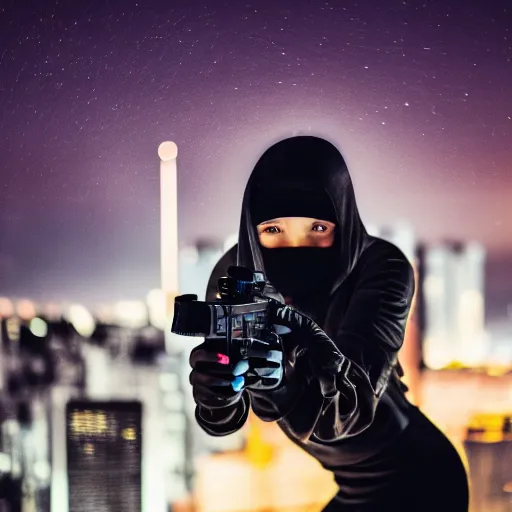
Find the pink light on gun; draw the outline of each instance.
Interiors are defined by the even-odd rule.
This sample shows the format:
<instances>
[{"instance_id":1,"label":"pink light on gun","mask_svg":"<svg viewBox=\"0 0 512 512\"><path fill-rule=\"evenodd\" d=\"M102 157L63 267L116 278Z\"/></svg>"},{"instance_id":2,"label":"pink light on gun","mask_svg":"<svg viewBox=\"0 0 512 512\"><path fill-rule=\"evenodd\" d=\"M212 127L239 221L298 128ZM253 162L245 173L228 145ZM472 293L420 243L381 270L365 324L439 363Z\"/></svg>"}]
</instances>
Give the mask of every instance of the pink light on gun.
<instances>
[{"instance_id":1,"label":"pink light on gun","mask_svg":"<svg viewBox=\"0 0 512 512\"><path fill-rule=\"evenodd\" d=\"M229 364L229 357L226 355L219 353L217 355L218 361L220 364L227 365Z\"/></svg>"}]
</instances>

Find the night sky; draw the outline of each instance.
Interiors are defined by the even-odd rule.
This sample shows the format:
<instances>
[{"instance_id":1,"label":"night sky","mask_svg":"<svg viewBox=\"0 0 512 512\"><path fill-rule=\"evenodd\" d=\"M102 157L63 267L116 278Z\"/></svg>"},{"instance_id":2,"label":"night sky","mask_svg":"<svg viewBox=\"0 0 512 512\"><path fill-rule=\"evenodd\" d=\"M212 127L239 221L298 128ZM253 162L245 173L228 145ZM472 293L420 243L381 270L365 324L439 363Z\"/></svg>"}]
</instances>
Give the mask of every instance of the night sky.
<instances>
[{"instance_id":1,"label":"night sky","mask_svg":"<svg viewBox=\"0 0 512 512\"><path fill-rule=\"evenodd\" d=\"M159 284L159 165L156 151L161 140L174 140L179 147L180 240L187 244L199 237L223 237L236 231L243 188L256 159L267 146L282 137L305 133L326 136L340 147L350 167L363 220L378 225L405 218L414 224L420 237L431 242L447 237L480 240L502 264L512 251L512 10L509 1L339 1L181 2L161 1L17 2L3 0L0 17L0 295L87 300L138 298Z\"/></svg>"}]
</instances>

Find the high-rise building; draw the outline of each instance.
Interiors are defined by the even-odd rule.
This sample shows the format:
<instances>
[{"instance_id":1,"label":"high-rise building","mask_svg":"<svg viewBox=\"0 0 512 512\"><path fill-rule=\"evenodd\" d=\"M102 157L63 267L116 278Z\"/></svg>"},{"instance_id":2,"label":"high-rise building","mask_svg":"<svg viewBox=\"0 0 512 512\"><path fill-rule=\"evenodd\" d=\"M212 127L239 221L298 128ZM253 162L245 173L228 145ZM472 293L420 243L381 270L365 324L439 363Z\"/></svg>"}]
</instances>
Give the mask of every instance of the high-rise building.
<instances>
[{"instance_id":1,"label":"high-rise building","mask_svg":"<svg viewBox=\"0 0 512 512\"><path fill-rule=\"evenodd\" d=\"M390 242L397 246L404 254L413 265L415 261L417 242L417 238L413 226L409 223L405 221L400 221L388 226L382 226L376 229L372 228L373 232L372 234Z\"/></svg>"},{"instance_id":2,"label":"high-rise building","mask_svg":"<svg viewBox=\"0 0 512 512\"><path fill-rule=\"evenodd\" d=\"M208 281L215 265L219 260L224 252L222 242L200 240L194 246L186 247L180 250L179 263L180 273L181 293L187 293L197 294L200 300L204 300Z\"/></svg>"},{"instance_id":3,"label":"high-rise building","mask_svg":"<svg viewBox=\"0 0 512 512\"><path fill-rule=\"evenodd\" d=\"M136 401L116 402L109 401L101 402L94 402L86 400L73 400L66 405L66 440L69 510L75 512L95 510L100 511L125 511L142 512L142 404Z\"/></svg>"},{"instance_id":4,"label":"high-rise building","mask_svg":"<svg viewBox=\"0 0 512 512\"><path fill-rule=\"evenodd\" d=\"M469 366L481 364L484 360L488 345L484 322L484 273L485 251L479 244L446 243L429 248L425 255L425 279L424 283L426 316L425 325L424 360L428 367L441 368L451 363L458 362Z\"/></svg>"}]
</instances>

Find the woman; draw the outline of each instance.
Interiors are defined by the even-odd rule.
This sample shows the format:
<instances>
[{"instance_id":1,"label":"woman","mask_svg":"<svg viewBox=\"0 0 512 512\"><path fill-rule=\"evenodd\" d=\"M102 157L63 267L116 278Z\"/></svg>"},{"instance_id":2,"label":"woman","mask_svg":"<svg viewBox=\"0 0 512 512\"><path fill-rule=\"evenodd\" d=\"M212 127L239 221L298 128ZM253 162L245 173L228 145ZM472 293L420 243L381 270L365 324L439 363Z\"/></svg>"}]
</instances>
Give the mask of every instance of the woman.
<instances>
[{"instance_id":1,"label":"woman","mask_svg":"<svg viewBox=\"0 0 512 512\"><path fill-rule=\"evenodd\" d=\"M257 163L247 185L243 202L237 257L239 265L262 271L288 304L272 303L273 322L290 328L291 332L283 336L283 361L264 353L236 365L231 364L225 354L210 353L204 344L194 349L190 357L197 421L207 433L217 436L227 435L242 428L251 406L257 416L266 421L276 421L286 435L333 473L340 490L323 511L351 511L464 512L468 511L468 484L463 464L451 443L418 409L407 401L397 354L403 342L405 326L414 290L413 270L400 250L386 241L368 235L360 219L349 174L342 155L331 143L317 137L299 136L279 142L266 151ZM219 274L225 274L233 254L232 250L219 263L213 273L209 290ZM282 377L281 386L269 390ZM254 375L261 376L254 386Z\"/></svg>"}]
</instances>

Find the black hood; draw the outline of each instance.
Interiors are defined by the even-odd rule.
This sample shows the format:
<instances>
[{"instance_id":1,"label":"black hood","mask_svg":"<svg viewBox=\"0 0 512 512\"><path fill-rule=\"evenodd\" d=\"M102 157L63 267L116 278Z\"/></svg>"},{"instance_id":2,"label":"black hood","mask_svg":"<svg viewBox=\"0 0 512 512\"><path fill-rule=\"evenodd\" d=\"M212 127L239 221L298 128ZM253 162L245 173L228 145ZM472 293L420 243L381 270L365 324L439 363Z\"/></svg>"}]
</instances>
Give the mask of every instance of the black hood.
<instances>
[{"instance_id":1,"label":"black hood","mask_svg":"<svg viewBox=\"0 0 512 512\"><path fill-rule=\"evenodd\" d=\"M331 201L335 212L338 228L338 234L335 239L336 249L339 253L337 277L333 285L331 292L340 285L353 269L361 253L371 240L360 218L356 203L352 182L344 159L338 149L331 143L321 138L310 136L297 136L280 141L272 146L261 156L253 170L246 187L243 200L238 245L237 265L265 272L257 231L251 216L250 206L252 198L263 186L273 190L286 191L288 196L293 195L294 190L301 191L306 189L321 190Z\"/></svg>"}]
</instances>

